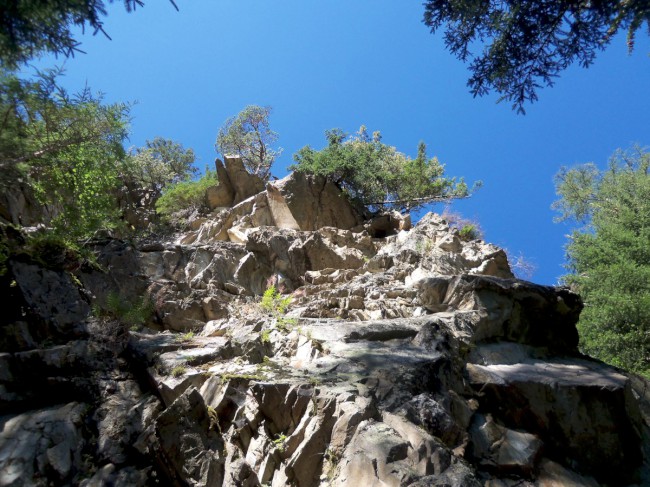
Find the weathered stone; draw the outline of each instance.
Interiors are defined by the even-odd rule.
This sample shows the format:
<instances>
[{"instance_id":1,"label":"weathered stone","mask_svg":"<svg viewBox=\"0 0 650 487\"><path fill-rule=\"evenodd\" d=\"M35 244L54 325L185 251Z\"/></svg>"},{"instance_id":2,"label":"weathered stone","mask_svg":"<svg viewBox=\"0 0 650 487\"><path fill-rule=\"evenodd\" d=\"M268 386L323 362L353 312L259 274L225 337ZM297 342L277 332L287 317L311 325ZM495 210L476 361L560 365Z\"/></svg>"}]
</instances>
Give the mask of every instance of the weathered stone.
<instances>
[{"instance_id":1,"label":"weathered stone","mask_svg":"<svg viewBox=\"0 0 650 487\"><path fill-rule=\"evenodd\" d=\"M288 207L301 230L305 231L316 230L323 227L334 227L342 229L350 229L363 223L361 216L351 205L343 193L332 183L321 177L315 177L295 172L281 180L273 183L284 198Z\"/></svg>"},{"instance_id":2,"label":"weathered stone","mask_svg":"<svg viewBox=\"0 0 650 487\"><path fill-rule=\"evenodd\" d=\"M484 416L477 414L470 428L470 434L471 442L470 455L488 470L504 475L511 474L518 474L529 478L534 471L543 445L540 439L531 434L506 428L494 422L490 415Z\"/></svg>"},{"instance_id":3,"label":"weathered stone","mask_svg":"<svg viewBox=\"0 0 650 487\"><path fill-rule=\"evenodd\" d=\"M471 468L461 460L456 459L448 468L438 475L431 475L422 477L416 482L409 484L410 487L485 487L483 483L479 480Z\"/></svg>"},{"instance_id":4,"label":"weathered stone","mask_svg":"<svg viewBox=\"0 0 650 487\"><path fill-rule=\"evenodd\" d=\"M466 242L440 216L429 214L410 230L407 219L391 213L365 222L331 184L299 174L257 189L242 179L237 190L229 174L238 173L239 162L226 162L215 195L226 208L207 217L175 240L132 244L109 239L94 246L105 273L84 268L77 272L86 292L100 306L112 292L128 302L147 297L155 307L152 320L137 333L118 321L78 318L82 339L74 325L63 327L53 343L45 340L38 315L60 313L47 305L23 316L16 310L2 330L11 343L0 356L0 407L11 414L0 419L5 442L0 441L0 484L9 478L9 485L147 485L301 485L428 485L497 487L645 483L650 476L649 448L650 388L640 377L629 381L620 371L578 357L576 323L581 306L579 298L567 290L513 280L504 251L478 240ZM91 405L66 413L73 419L70 431L65 420L40 423L42 411L55 411L84 400ZM273 283L289 303L287 312L277 303L262 309L259 296ZM31 301L53 302L32 292ZM40 410L14 414L30 406ZM194 333L173 334L160 328Z\"/></svg>"},{"instance_id":5,"label":"weathered stone","mask_svg":"<svg viewBox=\"0 0 650 487\"><path fill-rule=\"evenodd\" d=\"M484 276L465 276L452 277L449 283L443 304L458 310L477 310L483 315L473 331L473 341L502 339L534 346L545 346L554 351L568 353L577 353L578 333L575 327L582 305L579 297L567 289L536 285L525 281L500 279Z\"/></svg>"},{"instance_id":6,"label":"weathered stone","mask_svg":"<svg viewBox=\"0 0 650 487\"><path fill-rule=\"evenodd\" d=\"M276 227L281 228L285 228L299 231L301 229L288 206L284 196L282 194L274 185L269 183L266 187L266 192L270 210Z\"/></svg>"},{"instance_id":7,"label":"weathered stone","mask_svg":"<svg viewBox=\"0 0 650 487\"><path fill-rule=\"evenodd\" d=\"M208 207L212 210L219 208L231 207L234 200L234 190L229 175L224 166L222 161L217 158L215 162L218 184L207 189L206 196Z\"/></svg>"},{"instance_id":8,"label":"weathered stone","mask_svg":"<svg viewBox=\"0 0 650 487\"><path fill-rule=\"evenodd\" d=\"M545 361L531 358L523 363L508 365L467 365L470 381L475 388L480 389L484 397L481 401L483 410L489 411L507 426L520 428L537 435L559 457L571 458L580 471L594 476L607 482L634 482L636 469L641 465L640 439L641 419L627 377L598 363L577 359ZM585 444L598 444L598 449L585 448Z\"/></svg>"},{"instance_id":9,"label":"weathered stone","mask_svg":"<svg viewBox=\"0 0 650 487\"><path fill-rule=\"evenodd\" d=\"M84 441L81 429L87 409L87 405L78 403L70 403L49 408L27 412L18 415L0 417L0 485L11 486L34 485L33 480L39 477L51 478L60 485L72 481L72 467L79 464Z\"/></svg>"},{"instance_id":10,"label":"weathered stone","mask_svg":"<svg viewBox=\"0 0 650 487\"><path fill-rule=\"evenodd\" d=\"M264 189L264 183L262 179L254 174L250 174L245 168L242 159L238 156L224 156L224 162L225 170L227 171L230 182L233 189L234 195L232 204L235 205L263 191Z\"/></svg>"},{"instance_id":11,"label":"weathered stone","mask_svg":"<svg viewBox=\"0 0 650 487\"><path fill-rule=\"evenodd\" d=\"M159 466L172 481L198 486L221 485L224 475L224 443L219 433L212 427L206 406L199 392L194 388L190 388L159 415L155 421L156 441L149 449L155 454Z\"/></svg>"},{"instance_id":12,"label":"weathered stone","mask_svg":"<svg viewBox=\"0 0 650 487\"><path fill-rule=\"evenodd\" d=\"M53 327L53 331L61 333L69 333L75 325L80 324L90 313L90 307L80 295L78 289L68 273L60 271L55 271L42 268L36 265L12 261L10 267L16 283L20 290L25 303L42 319L46 321Z\"/></svg>"},{"instance_id":13,"label":"weathered stone","mask_svg":"<svg viewBox=\"0 0 650 487\"><path fill-rule=\"evenodd\" d=\"M154 418L160 411L160 402L151 395L143 395L135 381L122 381L111 384L110 393L107 398L94 413L94 419L97 423L98 435L97 445L98 453L104 458L116 464L123 464L127 462L130 448L132 444L152 422Z\"/></svg>"}]
</instances>

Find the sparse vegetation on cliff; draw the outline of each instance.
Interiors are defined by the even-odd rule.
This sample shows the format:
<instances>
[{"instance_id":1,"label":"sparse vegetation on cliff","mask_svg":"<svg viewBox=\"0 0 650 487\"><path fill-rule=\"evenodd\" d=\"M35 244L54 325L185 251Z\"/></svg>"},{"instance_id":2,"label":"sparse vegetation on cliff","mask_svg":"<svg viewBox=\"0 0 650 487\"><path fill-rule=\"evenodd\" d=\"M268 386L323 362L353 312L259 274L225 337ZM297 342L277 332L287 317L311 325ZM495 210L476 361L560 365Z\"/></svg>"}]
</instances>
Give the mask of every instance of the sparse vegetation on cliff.
<instances>
[{"instance_id":1,"label":"sparse vegetation on cliff","mask_svg":"<svg viewBox=\"0 0 650 487\"><path fill-rule=\"evenodd\" d=\"M174 214L181 211L188 211L197 210L205 207L206 190L218 182L216 172L212 171L208 171L199 179L194 181L188 180L182 181L171 185L165 190L157 201L156 205L157 213L170 220Z\"/></svg>"}]
</instances>

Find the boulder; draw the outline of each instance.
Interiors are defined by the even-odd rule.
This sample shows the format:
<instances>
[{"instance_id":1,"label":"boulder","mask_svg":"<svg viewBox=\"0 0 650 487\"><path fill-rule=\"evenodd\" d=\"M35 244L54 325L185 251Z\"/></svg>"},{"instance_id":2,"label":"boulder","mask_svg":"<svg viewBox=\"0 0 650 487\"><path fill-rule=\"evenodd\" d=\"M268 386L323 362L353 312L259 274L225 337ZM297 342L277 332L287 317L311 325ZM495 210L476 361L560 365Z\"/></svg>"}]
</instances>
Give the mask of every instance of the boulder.
<instances>
[{"instance_id":1,"label":"boulder","mask_svg":"<svg viewBox=\"0 0 650 487\"><path fill-rule=\"evenodd\" d=\"M65 334L70 332L87 318L90 313L90 307L80 294L78 288L69 274L63 271L49 270L35 264L12 261L10 267L12 274L27 307L51 328L51 333Z\"/></svg>"},{"instance_id":2,"label":"boulder","mask_svg":"<svg viewBox=\"0 0 650 487\"><path fill-rule=\"evenodd\" d=\"M216 159L215 162L218 184L209 188L206 192L206 198L208 207L212 210L219 208L231 207L233 204L235 194L229 175L220 159Z\"/></svg>"},{"instance_id":3,"label":"boulder","mask_svg":"<svg viewBox=\"0 0 650 487\"><path fill-rule=\"evenodd\" d=\"M263 191L264 189L264 181L256 175L249 173L244 166L242 159L238 156L224 156L224 165L234 194L232 204L235 205Z\"/></svg>"},{"instance_id":4,"label":"boulder","mask_svg":"<svg viewBox=\"0 0 650 487\"><path fill-rule=\"evenodd\" d=\"M30 411L17 415L0 417L0 485L13 487L34 485L33 480L41 477L50 478L55 484L62 485L71 483L77 466L81 463L81 457L85 442L82 429L88 408L86 404L72 402L43 409Z\"/></svg>"},{"instance_id":5,"label":"boulder","mask_svg":"<svg viewBox=\"0 0 650 487\"><path fill-rule=\"evenodd\" d=\"M221 485L224 475L225 446L220 434L211 421L208 411L203 399L197 390L191 387L155 419L154 434L150 434L149 451L155 456L158 466L175 484L205 487L213 485Z\"/></svg>"},{"instance_id":6,"label":"boulder","mask_svg":"<svg viewBox=\"0 0 650 487\"><path fill-rule=\"evenodd\" d=\"M283 197L293 217L302 231L316 230L323 227L333 227L347 230L362 224L363 220L362 216L351 204L338 187L324 178L307 175L295 171L280 181L272 183Z\"/></svg>"},{"instance_id":7,"label":"boulder","mask_svg":"<svg viewBox=\"0 0 650 487\"><path fill-rule=\"evenodd\" d=\"M536 435L558 459L571 459L578 471L608 483L619 484L635 482L637 469L642 463L641 442L642 421L628 378L603 364L580 359L542 360L533 358L511 365L494 364L490 365L467 364L467 372L471 384L482 393L481 410L490 412L506 426L523 430ZM529 446L519 451L535 452L530 441L524 440ZM585 445L598 445L598 448L586 448Z\"/></svg>"},{"instance_id":8,"label":"boulder","mask_svg":"<svg viewBox=\"0 0 650 487\"><path fill-rule=\"evenodd\" d=\"M215 161L218 183L217 185L209 188L206 192L206 200L208 207L212 210L219 208L229 208L263 191L264 189L264 181L257 176L248 172L245 168L241 157L237 156L224 156L224 162L218 159Z\"/></svg>"},{"instance_id":9,"label":"boulder","mask_svg":"<svg viewBox=\"0 0 650 487\"><path fill-rule=\"evenodd\" d=\"M301 230L288 205L285 198L280 191L274 185L269 183L266 187L266 192L270 210L272 215L275 226L281 229Z\"/></svg>"}]
</instances>

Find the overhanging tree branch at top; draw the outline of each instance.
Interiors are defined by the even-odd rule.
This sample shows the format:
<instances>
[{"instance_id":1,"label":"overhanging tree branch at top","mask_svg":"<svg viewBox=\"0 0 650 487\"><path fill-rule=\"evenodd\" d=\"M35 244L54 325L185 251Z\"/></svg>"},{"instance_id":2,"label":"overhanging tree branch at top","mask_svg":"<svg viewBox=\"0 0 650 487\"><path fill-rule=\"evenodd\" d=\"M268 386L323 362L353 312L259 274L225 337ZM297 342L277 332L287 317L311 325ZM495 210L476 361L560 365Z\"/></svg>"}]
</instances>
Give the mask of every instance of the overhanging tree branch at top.
<instances>
[{"instance_id":1,"label":"overhanging tree branch at top","mask_svg":"<svg viewBox=\"0 0 650 487\"><path fill-rule=\"evenodd\" d=\"M80 44L73 36L72 28L89 26L96 35L99 31L110 38L104 29L102 18L107 15L106 2L102 0L79 0L75 1L63 0L34 1L29 0L0 0L0 66L14 68L45 52L70 57L81 51ZM131 12L145 5L144 0L123 0L126 11ZM173 7L178 10L175 0L169 0ZM117 0L108 0L110 4Z\"/></svg>"},{"instance_id":2,"label":"overhanging tree branch at top","mask_svg":"<svg viewBox=\"0 0 650 487\"><path fill-rule=\"evenodd\" d=\"M506 100L520 113L524 113L524 104L538 100L537 91L544 86L552 86L561 72L575 62L586 68L592 64L598 51L604 49L619 30L627 30L628 50L633 49L637 32L645 22L650 32L650 4L649 0L599 1L573 0L568 1L544 0L531 2L519 0L502 1L490 0L426 0L423 22L435 33L445 24L444 36L446 47L462 61L469 61L472 74L467 83L473 96L483 96L493 90L501 94L499 101Z\"/></svg>"}]
</instances>

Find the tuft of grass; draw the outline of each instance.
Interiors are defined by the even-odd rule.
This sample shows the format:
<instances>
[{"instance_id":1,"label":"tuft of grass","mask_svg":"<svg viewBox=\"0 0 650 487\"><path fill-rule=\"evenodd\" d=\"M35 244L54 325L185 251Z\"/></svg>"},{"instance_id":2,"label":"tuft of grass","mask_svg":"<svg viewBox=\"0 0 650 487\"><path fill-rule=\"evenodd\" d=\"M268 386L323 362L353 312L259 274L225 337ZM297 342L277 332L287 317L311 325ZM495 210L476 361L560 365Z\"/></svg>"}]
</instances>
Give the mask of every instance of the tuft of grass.
<instances>
[{"instance_id":1,"label":"tuft of grass","mask_svg":"<svg viewBox=\"0 0 650 487\"><path fill-rule=\"evenodd\" d=\"M266 379L264 375L260 373L256 374L223 374L221 377L221 383L224 384L229 381L233 379L240 379L247 380L262 381Z\"/></svg>"},{"instance_id":2,"label":"tuft of grass","mask_svg":"<svg viewBox=\"0 0 650 487\"><path fill-rule=\"evenodd\" d=\"M441 216L446 220L451 228L457 228L459 238L464 241L469 241L483 238L483 233L478 222L465 218L458 213L452 212L446 207Z\"/></svg>"},{"instance_id":3,"label":"tuft of grass","mask_svg":"<svg viewBox=\"0 0 650 487\"><path fill-rule=\"evenodd\" d=\"M431 239L429 238L421 238L419 239L418 239L415 245L415 250L419 253L421 254L430 253L433 248L433 243Z\"/></svg>"},{"instance_id":4,"label":"tuft of grass","mask_svg":"<svg viewBox=\"0 0 650 487\"><path fill-rule=\"evenodd\" d=\"M177 365L172 369L171 374L173 377L177 378L183 375L187 372L187 367L183 365Z\"/></svg>"},{"instance_id":5,"label":"tuft of grass","mask_svg":"<svg viewBox=\"0 0 650 487\"><path fill-rule=\"evenodd\" d=\"M175 341L183 343L192 340L196 334L192 331L191 331L184 334L178 335L175 337Z\"/></svg>"},{"instance_id":6,"label":"tuft of grass","mask_svg":"<svg viewBox=\"0 0 650 487\"><path fill-rule=\"evenodd\" d=\"M481 238L481 234L479 230L476 225L472 224L468 224L459 229L458 235L461 240L465 241L469 241L476 240Z\"/></svg>"},{"instance_id":7,"label":"tuft of grass","mask_svg":"<svg viewBox=\"0 0 650 487\"><path fill-rule=\"evenodd\" d=\"M218 414L216 410L213 406L207 406L207 411L209 419L209 429L214 429L221 433L219 425L219 421Z\"/></svg>"},{"instance_id":8,"label":"tuft of grass","mask_svg":"<svg viewBox=\"0 0 650 487\"><path fill-rule=\"evenodd\" d=\"M279 317L276 322L276 328L280 331L284 333L290 333L295 325L297 325L298 321L296 318Z\"/></svg>"}]
</instances>

